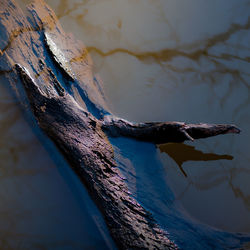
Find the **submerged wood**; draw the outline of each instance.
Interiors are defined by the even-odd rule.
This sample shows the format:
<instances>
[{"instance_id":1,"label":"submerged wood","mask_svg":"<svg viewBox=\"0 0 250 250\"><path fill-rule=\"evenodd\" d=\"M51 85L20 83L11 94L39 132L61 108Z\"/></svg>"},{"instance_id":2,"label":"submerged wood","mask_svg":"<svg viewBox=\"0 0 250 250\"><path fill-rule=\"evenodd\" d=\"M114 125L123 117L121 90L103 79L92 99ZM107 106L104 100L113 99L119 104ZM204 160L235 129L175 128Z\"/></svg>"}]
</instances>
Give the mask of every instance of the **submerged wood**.
<instances>
[{"instance_id":1,"label":"submerged wood","mask_svg":"<svg viewBox=\"0 0 250 250\"><path fill-rule=\"evenodd\" d=\"M108 140L108 136L125 136L144 141L155 143L180 142L213 136L228 133L237 133L241 131L233 125L195 124L187 124L183 122L168 122L132 123L114 116L110 113L105 102L100 85L92 73L92 62L83 44L70 35L64 33L54 13L44 1L38 0L28 7L30 17L26 16L13 0L0 0L0 30L1 34L0 47L1 51L0 64L2 71L18 97L26 108L27 103L23 100L21 86L23 86L29 101L29 106L33 113L39 126L57 146L86 186L89 192L101 211L104 217L111 234L118 247L124 249L174 249L178 248L169 238L167 233L160 228L150 214L131 196L124 178L117 167L115 160L112 146ZM81 98L77 98L80 94Z\"/></svg>"}]
</instances>

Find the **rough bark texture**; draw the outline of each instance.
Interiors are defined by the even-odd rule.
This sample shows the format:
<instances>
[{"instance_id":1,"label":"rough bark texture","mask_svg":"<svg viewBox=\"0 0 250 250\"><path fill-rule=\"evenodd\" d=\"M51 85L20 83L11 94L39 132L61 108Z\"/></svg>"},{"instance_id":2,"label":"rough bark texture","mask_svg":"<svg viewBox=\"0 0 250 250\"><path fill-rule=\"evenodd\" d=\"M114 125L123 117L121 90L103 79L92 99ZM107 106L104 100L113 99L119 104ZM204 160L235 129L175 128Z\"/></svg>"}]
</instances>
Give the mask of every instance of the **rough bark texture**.
<instances>
[{"instance_id":1,"label":"rough bark texture","mask_svg":"<svg viewBox=\"0 0 250 250\"><path fill-rule=\"evenodd\" d=\"M17 96L23 103L25 107L29 105L40 127L51 139L57 146L84 183L102 212L114 240L119 248L126 249L176 249L176 245L170 241L166 232L161 230L149 213L133 198L129 192L124 179L118 169L113 157L113 150L106 133L111 136L128 136L136 139L155 143L178 142L228 133L239 133L239 129L232 125L187 124L179 122L157 123L132 123L112 116L107 109L100 85L92 73L92 62L85 48L82 43L74 39L72 35L64 33L53 12L42 0L33 2L28 8L30 17L26 17L13 0L0 0L0 46L1 51L0 58L1 71L14 90ZM30 104L23 100L21 84L24 88Z\"/></svg>"},{"instance_id":2,"label":"rough bark texture","mask_svg":"<svg viewBox=\"0 0 250 250\"><path fill-rule=\"evenodd\" d=\"M183 142L187 140L191 140L210 137L215 136L220 134L235 133L240 133L240 131L235 125L219 124L207 124L203 123L197 124L187 124L183 122L161 122L139 123L132 123L122 119L111 116L105 116L103 121L102 128L108 132L112 136L124 136L134 138L138 140L156 143L156 144L160 144L170 142Z\"/></svg>"}]
</instances>

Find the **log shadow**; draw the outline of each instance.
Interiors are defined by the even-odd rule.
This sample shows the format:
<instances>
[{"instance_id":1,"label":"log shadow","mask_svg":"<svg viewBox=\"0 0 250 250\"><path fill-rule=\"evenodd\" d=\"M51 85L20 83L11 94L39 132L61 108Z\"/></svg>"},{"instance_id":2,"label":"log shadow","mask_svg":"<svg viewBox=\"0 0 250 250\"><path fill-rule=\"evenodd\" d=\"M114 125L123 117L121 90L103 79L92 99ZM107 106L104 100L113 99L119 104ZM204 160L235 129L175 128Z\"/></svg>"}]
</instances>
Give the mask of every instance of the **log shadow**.
<instances>
[{"instance_id":1,"label":"log shadow","mask_svg":"<svg viewBox=\"0 0 250 250\"><path fill-rule=\"evenodd\" d=\"M177 164L180 170L185 177L187 177L187 174L183 168L183 164L188 161L206 161L227 160L233 160L233 156L224 154L222 155L217 154L213 153L205 153L200 150L198 150L193 146L187 145L183 143L169 143L165 144L162 144L158 146L161 152L163 152L169 155Z\"/></svg>"}]
</instances>

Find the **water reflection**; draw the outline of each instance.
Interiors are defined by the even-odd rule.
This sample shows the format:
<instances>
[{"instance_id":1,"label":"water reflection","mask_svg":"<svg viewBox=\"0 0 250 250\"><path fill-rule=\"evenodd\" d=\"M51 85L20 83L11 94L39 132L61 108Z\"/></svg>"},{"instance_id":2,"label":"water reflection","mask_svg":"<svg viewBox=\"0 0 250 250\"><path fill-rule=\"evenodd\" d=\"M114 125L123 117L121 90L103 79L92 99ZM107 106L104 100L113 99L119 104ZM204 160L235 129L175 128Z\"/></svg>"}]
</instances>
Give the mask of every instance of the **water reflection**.
<instances>
[{"instance_id":1,"label":"water reflection","mask_svg":"<svg viewBox=\"0 0 250 250\"><path fill-rule=\"evenodd\" d=\"M159 145L160 152L164 152L170 156L178 165L181 171L186 178L188 176L187 175L182 166L184 162L191 161L212 161L225 159L228 160L232 160L233 158L232 156L228 155L219 155L211 153L203 153L202 151L196 150L194 146L192 146L180 143L170 143L166 144Z\"/></svg>"}]
</instances>

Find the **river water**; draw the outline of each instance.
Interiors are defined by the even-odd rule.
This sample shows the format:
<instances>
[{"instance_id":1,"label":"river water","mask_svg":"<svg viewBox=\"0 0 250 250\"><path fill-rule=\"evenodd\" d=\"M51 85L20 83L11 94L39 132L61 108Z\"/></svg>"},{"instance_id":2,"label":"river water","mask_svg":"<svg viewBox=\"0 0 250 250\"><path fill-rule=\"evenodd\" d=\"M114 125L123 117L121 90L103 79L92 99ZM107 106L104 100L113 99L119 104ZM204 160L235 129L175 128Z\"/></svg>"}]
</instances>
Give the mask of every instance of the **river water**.
<instances>
[{"instance_id":1,"label":"river water","mask_svg":"<svg viewBox=\"0 0 250 250\"><path fill-rule=\"evenodd\" d=\"M85 43L94 62L94 71L102 80L109 107L114 114L132 121L175 121L221 123L234 123L242 129L241 135L225 135L183 144L168 144L155 146L148 144L133 142L127 139L111 140L120 155L117 159L135 197L152 212L162 226L167 228L169 221L169 212L166 203L179 208L188 220L202 228L215 229L221 231L250 233L250 130L250 77L248 69L250 65L250 0L188 0L132 0L47 0L48 4L54 9L65 30L72 33ZM50 230L48 234L64 227L63 235L70 235L69 240L76 242L72 235L80 235L87 230L80 222L79 216L93 227L86 236L91 243L94 234L102 242L110 242L105 226L97 210L92 210L93 205L85 193L77 196L72 188L77 181L72 173L73 182L68 180L66 172L60 173L60 169L28 127L10 96L1 90L0 106L1 114L0 126L1 130L1 196L0 217L3 222L0 230L10 237L23 237L24 223L30 223L31 232L35 234L43 218L47 217L41 230L47 227L57 227ZM77 233L68 234L68 230L74 223ZM33 235L27 233L27 237L38 239ZM27 4L27 0L18 0ZM99 224L92 218L98 218ZM66 165L63 171L68 171Z\"/></svg>"}]
</instances>

